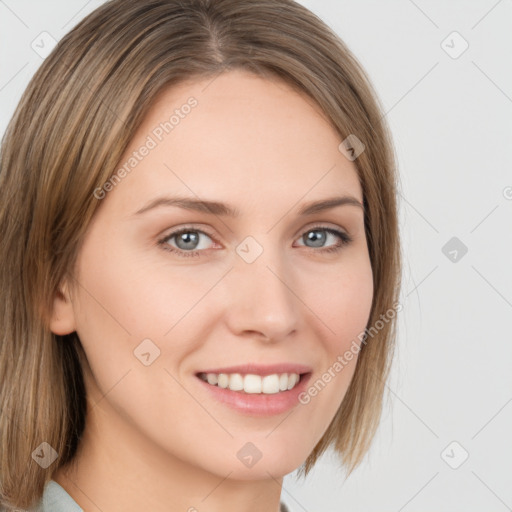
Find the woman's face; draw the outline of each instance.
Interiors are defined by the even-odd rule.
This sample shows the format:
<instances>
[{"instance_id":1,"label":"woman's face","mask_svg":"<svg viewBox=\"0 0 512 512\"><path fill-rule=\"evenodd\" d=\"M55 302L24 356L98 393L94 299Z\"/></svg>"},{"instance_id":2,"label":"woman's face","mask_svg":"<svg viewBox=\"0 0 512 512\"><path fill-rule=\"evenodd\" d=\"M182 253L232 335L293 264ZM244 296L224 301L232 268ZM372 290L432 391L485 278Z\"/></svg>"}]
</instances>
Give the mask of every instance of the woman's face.
<instances>
[{"instance_id":1,"label":"woman's face","mask_svg":"<svg viewBox=\"0 0 512 512\"><path fill-rule=\"evenodd\" d=\"M98 432L111 433L112 453L128 447L143 457L159 457L164 467L177 459L199 470L243 480L285 475L301 465L323 435L339 407L354 372L357 356L341 365L340 360L367 325L373 294L372 273L364 227L363 196L354 164L337 149L342 140L310 100L280 82L266 80L240 71L230 71L213 80L195 81L173 87L159 97L118 165L117 178L95 193L101 202L79 253L69 309L60 309L52 327L56 333L67 314L82 343L92 372L85 374L88 394L96 403L86 421L98 424ZM220 373L223 368L233 375L219 377L219 384L246 389L230 390L201 380L200 373ZM311 208L311 203L342 197L349 199L331 208ZM293 378L281 377L285 373L305 374L292 390L275 391L293 386ZM190 204L199 200L216 202L210 209ZM319 380L316 394L308 391ZM268 393L258 392L260 384Z\"/></svg>"}]
</instances>

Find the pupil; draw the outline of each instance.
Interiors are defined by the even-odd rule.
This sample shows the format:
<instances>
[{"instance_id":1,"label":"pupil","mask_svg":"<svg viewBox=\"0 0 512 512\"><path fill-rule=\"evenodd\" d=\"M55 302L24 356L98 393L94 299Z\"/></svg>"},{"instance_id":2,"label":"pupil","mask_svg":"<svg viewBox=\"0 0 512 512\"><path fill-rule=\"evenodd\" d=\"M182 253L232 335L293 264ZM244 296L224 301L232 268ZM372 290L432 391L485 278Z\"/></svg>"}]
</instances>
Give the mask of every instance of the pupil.
<instances>
[{"instance_id":1,"label":"pupil","mask_svg":"<svg viewBox=\"0 0 512 512\"><path fill-rule=\"evenodd\" d=\"M180 248L185 249L193 249L197 243L197 239L198 237L196 233L190 232L185 232L187 233L183 233L178 237L177 242L177 244ZM180 242L184 242L185 245L180 247Z\"/></svg>"},{"instance_id":2,"label":"pupil","mask_svg":"<svg viewBox=\"0 0 512 512\"><path fill-rule=\"evenodd\" d=\"M321 247L325 242L326 233L322 231L310 231L307 236L308 240L313 242L317 245L313 245L316 247Z\"/></svg>"}]
</instances>

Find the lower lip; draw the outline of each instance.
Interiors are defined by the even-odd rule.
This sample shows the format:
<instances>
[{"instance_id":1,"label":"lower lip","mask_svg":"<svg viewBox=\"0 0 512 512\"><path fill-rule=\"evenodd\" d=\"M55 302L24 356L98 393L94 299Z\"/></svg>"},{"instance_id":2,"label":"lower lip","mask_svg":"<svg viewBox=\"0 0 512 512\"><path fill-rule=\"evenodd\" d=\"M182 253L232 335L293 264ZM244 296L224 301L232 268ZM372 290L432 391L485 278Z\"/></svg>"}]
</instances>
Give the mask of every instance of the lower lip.
<instances>
[{"instance_id":1,"label":"lower lip","mask_svg":"<svg viewBox=\"0 0 512 512\"><path fill-rule=\"evenodd\" d=\"M211 385L197 376L196 377L200 382L216 400L241 413L256 416L269 416L281 414L289 410L300 403L298 396L305 390L307 383L311 377L311 373L301 375L300 381L293 389L272 394L253 394L230 390L226 388L222 388L215 385Z\"/></svg>"}]
</instances>

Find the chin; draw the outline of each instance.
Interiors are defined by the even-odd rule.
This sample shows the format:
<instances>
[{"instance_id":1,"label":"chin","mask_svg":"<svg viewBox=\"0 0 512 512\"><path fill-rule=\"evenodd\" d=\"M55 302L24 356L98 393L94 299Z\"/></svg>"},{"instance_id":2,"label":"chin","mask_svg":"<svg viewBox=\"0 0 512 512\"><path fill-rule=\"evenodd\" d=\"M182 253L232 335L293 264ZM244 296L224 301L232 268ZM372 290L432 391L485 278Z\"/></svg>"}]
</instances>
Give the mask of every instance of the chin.
<instances>
[{"instance_id":1,"label":"chin","mask_svg":"<svg viewBox=\"0 0 512 512\"><path fill-rule=\"evenodd\" d=\"M276 450L266 457L264 452L259 454L255 451L252 460L250 455L245 456L243 451L241 456L237 455L233 458L229 457L222 464L223 468L221 471L217 465L214 472L221 473L223 477L229 474L229 479L240 480L262 480L270 478L280 478L294 471L303 464L308 454L304 454L304 457L299 457L290 447L283 444L283 450ZM250 447L245 453L251 453Z\"/></svg>"},{"instance_id":2,"label":"chin","mask_svg":"<svg viewBox=\"0 0 512 512\"><path fill-rule=\"evenodd\" d=\"M238 467L230 469L229 479L234 480L246 481L255 480L266 480L270 478L274 478L278 479L281 478L297 469L301 463L295 464L285 464L281 463L271 464L264 464L261 460L251 468L244 468Z\"/></svg>"}]
</instances>

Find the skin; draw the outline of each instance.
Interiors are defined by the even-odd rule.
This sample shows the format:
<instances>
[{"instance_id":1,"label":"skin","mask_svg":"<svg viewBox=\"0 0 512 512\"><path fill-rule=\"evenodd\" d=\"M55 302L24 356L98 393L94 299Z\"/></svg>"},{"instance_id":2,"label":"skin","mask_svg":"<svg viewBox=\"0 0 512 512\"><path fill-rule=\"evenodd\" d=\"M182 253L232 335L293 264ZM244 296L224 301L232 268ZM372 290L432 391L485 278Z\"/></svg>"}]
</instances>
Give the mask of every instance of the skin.
<instances>
[{"instance_id":1,"label":"skin","mask_svg":"<svg viewBox=\"0 0 512 512\"><path fill-rule=\"evenodd\" d=\"M59 468L54 477L85 511L159 511L259 512L278 511L283 476L299 468L321 438L342 402L355 368L357 355L306 405L300 404L283 414L261 417L242 414L212 399L194 374L204 369L253 362L264 364L287 362L311 365L313 383L347 350L368 322L373 292L372 273L364 227L362 192L355 165L337 149L342 140L312 100L280 81L260 78L242 71L229 71L212 80L188 81L163 92L136 133L120 165L143 144L149 133L193 95L199 104L105 197L87 232L71 282L64 281L55 299L51 328L56 335L77 331L90 365L84 369L88 399L88 412L85 432L72 466ZM133 214L156 197L179 194L224 202L241 210L237 219L169 206L159 207L137 216ZM157 241L192 222L193 228L209 232L200 236L200 257L182 257L165 250ZM354 196L362 206L344 205L305 217L296 215L303 203L342 195ZM319 231L328 238L316 245L303 236L318 224L348 233L353 240L333 254L321 250L339 243L339 237ZM146 367L134 355L134 349L147 337L160 348L160 357ZM235 249L249 235L264 249L253 263L247 263ZM263 453L261 459L249 469L235 455L249 441ZM177 237L166 244L177 249Z\"/></svg>"}]
</instances>

